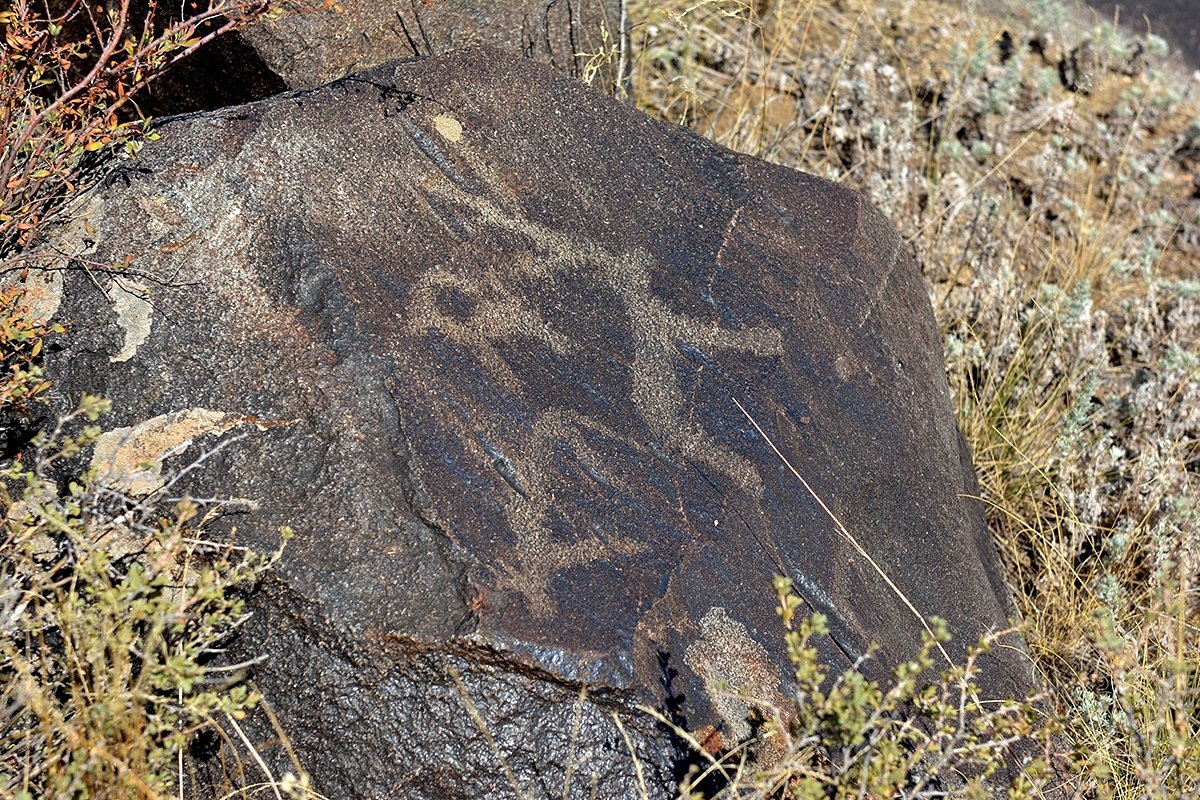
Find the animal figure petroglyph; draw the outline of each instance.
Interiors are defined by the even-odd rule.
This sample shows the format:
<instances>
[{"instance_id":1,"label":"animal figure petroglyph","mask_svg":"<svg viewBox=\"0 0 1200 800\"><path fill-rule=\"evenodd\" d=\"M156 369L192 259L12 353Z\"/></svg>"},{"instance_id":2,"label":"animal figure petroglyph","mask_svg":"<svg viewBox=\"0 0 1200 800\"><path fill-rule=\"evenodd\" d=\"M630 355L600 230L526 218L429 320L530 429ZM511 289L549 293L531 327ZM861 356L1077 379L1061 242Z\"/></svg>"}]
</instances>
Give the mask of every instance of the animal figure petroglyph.
<instances>
[{"instance_id":1,"label":"animal figure petroglyph","mask_svg":"<svg viewBox=\"0 0 1200 800\"><path fill-rule=\"evenodd\" d=\"M652 444L670 458L697 463L759 499L764 487L756 466L718 440L691 414L677 371L683 361L679 347L691 346L708 355L729 349L771 357L783 356L781 332L765 326L737 330L674 311L651 289L652 257L646 253L611 253L592 240L572 237L528 219L515 198L503 196L500 178L470 150L470 133L456 130L455 152L444 153L433 135L424 134L414 142L443 177L425 191L429 208L450 227L482 240L498 233L528 242L527 256L503 263L445 264L426 273L415 285L406 315L410 332L418 336L431 327L476 355L499 385L513 390L518 380L496 346L520 335L560 355L583 360L589 357L569 331L556 330L545 321L527 287L532 282L550 295L559 276L568 271L591 271L621 302L621 313L633 340L631 402L654 436ZM604 538L583 520L573 520L574 538L568 542L552 536L548 519L555 505L554 479L540 458L564 443L614 485L624 477L604 470L604 456L591 450L585 434L603 424L570 410L552 409L540 413L519 453L503 454L520 486L507 497L504 514L517 539L508 552L495 559L497 587L523 592L534 610L547 615L555 611L547 587L554 574L617 554L638 553L642 543L621 538ZM466 315L449 313L438 304L438 290L452 290L468 300ZM498 420L478 420L484 441L500 439ZM497 460L480 444L479 458ZM736 211L725 234L729 236L736 222ZM603 435L618 438L620 433L606 429Z\"/></svg>"}]
</instances>

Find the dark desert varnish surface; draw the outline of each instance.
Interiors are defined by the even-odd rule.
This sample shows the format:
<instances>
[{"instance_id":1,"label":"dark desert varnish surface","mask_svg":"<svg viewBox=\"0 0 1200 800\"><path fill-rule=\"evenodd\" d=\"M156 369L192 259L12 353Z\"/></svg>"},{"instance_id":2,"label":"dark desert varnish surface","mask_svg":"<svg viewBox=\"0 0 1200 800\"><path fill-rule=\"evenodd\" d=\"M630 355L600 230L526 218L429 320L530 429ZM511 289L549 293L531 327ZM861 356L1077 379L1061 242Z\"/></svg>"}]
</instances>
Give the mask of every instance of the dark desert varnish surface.
<instances>
[{"instance_id":1,"label":"dark desert varnish surface","mask_svg":"<svg viewBox=\"0 0 1200 800\"><path fill-rule=\"evenodd\" d=\"M1118 2L1111 0L1088 0L1088 4L1095 8L1103 15L1110 17L1119 6L1121 22L1128 28L1136 32L1145 32L1148 18L1151 31L1167 40L1175 50L1179 50L1187 61L1195 67L1200 67L1200 0L1122 0Z\"/></svg>"}]
</instances>

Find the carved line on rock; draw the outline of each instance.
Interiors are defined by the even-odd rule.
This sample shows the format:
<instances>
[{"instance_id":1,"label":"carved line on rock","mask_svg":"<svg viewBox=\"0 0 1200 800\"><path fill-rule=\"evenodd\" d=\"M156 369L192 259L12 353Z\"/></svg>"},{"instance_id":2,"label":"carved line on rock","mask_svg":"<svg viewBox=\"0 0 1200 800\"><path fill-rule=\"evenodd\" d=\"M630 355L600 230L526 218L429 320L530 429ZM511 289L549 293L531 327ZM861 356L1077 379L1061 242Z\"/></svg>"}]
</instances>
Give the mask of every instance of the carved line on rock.
<instances>
[{"instance_id":1,"label":"carved line on rock","mask_svg":"<svg viewBox=\"0 0 1200 800\"><path fill-rule=\"evenodd\" d=\"M674 311L650 289L654 258L649 253L613 254L590 239L572 236L527 218L515 198L506 199L499 187L505 185L492 168L465 146L455 153L485 188L464 179L459 168L448 169L443 154L429 158L447 179L428 190L444 209L458 207L469 213L456 216L475 233L488 229L529 241L529 256L497 266L473 262L469 272L453 273L444 268L427 276L413 295L408 317L419 331L433 327L481 358L502 386L514 388L516 379L495 346L517 334L531 337L559 353L571 352L570 338L545 323L534 302L514 287L513 274L547 282L570 270L596 269L604 285L619 299L634 346L632 404L656 441L645 444L660 447L672 458L703 464L715 474L722 474L751 496L761 500L765 486L756 467L691 419L676 370L680 363L679 345L691 345L703 351L736 350L771 357L783 356L782 336L777 328L761 326L736 331ZM569 545L554 541L547 522L554 505L553 487L544 467L530 459L514 465L528 496L506 491L504 515L517 541L490 566L499 587L521 593L538 614L554 614L549 582L557 573L617 554L630 555L641 549L639 542L612 542L602 547L593 534ZM594 421L553 410L542 413L533 425L523 452L542 455L563 441L583 451L583 433ZM474 313L463 320L449 318L436 307L434 286L452 286L475 299ZM499 421L474 420L491 439L500 438ZM727 223L722 250L737 223L737 212ZM426 135L413 140L420 146Z\"/></svg>"}]
</instances>

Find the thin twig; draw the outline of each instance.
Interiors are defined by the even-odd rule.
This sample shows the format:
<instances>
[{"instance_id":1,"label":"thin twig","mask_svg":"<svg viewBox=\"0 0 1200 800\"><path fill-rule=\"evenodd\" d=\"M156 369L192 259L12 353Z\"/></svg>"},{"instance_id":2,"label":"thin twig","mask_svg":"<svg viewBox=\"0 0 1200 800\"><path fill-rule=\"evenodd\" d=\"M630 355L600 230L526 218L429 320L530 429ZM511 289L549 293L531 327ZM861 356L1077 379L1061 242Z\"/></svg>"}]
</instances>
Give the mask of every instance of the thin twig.
<instances>
[{"instance_id":1,"label":"thin twig","mask_svg":"<svg viewBox=\"0 0 1200 800\"><path fill-rule=\"evenodd\" d=\"M234 718L230 714L225 714L226 718L255 761L263 772L267 779L268 784L277 800L283 800L276 781L273 775L258 751L249 740Z\"/></svg>"}]
</instances>

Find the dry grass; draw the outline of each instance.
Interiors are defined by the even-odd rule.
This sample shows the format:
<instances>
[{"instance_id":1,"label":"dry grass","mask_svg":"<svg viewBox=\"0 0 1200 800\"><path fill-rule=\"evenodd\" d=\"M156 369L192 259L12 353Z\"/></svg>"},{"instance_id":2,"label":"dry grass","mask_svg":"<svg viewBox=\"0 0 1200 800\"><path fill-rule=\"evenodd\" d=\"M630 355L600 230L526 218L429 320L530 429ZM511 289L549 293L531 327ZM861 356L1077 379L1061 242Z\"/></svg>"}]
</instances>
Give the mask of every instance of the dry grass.
<instances>
[{"instance_id":1,"label":"dry grass","mask_svg":"<svg viewBox=\"0 0 1200 800\"><path fill-rule=\"evenodd\" d=\"M31 458L12 462L0 475L0 508L4 513L0 550L5 556L0 574L0 795L17 798L133 798L157 800L195 790L182 757L192 739L203 732L257 759L238 722L263 699L240 679L245 665L212 667L222 643L245 621L244 593L281 555L262 557L232 543L210 541L203 535L208 523L237 504L170 497L173 479L150 496L134 498L85 477L60 493L53 478L70 460L93 443L100 430L93 424L107 408L101 401L86 397L81 409L38 437ZM229 765L229 797L249 798L267 788L275 797L312 798L302 770L276 780L259 760L256 766ZM258 768L269 783L252 785L243 776Z\"/></svg>"},{"instance_id":2,"label":"dry grass","mask_svg":"<svg viewBox=\"0 0 1200 800\"><path fill-rule=\"evenodd\" d=\"M893 220L921 262L940 325L961 426L973 447L989 518L1035 659L1078 758L1069 790L1096 797L1179 797L1196 793L1200 779L1197 568L1200 563L1200 445L1200 202L1194 177L1200 158L1200 108L1196 82L1164 60L1165 44L1154 37L1127 38L1106 24L1075 25L1066 8L1044 1L1000 18L936 0L872 3L855 0L640 0L631 4L632 98L650 114L687 125L727 146L844 183L866 193Z\"/></svg>"}]
</instances>

